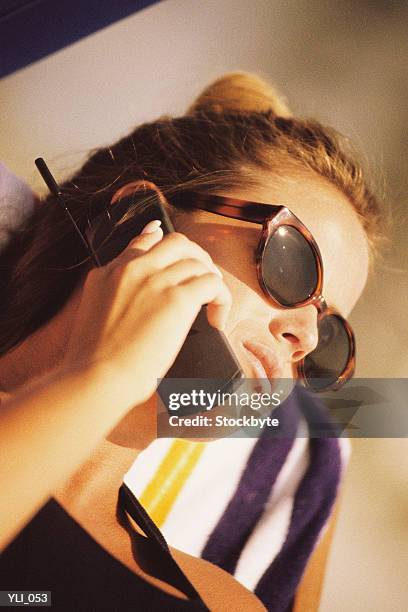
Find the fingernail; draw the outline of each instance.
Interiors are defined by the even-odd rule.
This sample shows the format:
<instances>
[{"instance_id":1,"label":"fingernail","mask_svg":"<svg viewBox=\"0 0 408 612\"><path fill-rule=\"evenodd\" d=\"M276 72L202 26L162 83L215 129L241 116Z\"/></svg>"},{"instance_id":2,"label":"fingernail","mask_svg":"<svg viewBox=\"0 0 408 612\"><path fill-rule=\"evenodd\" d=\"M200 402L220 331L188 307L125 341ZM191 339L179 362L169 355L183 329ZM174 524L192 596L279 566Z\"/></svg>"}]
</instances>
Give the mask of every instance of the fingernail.
<instances>
[{"instance_id":1,"label":"fingernail","mask_svg":"<svg viewBox=\"0 0 408 612\"><path fill-rule=\"evenodd\" d=\"M153 220L146 225L141 232L141 234L153 233L154 232L161 226L162 221L160 220Z\"/></svg>"}]
</instances>

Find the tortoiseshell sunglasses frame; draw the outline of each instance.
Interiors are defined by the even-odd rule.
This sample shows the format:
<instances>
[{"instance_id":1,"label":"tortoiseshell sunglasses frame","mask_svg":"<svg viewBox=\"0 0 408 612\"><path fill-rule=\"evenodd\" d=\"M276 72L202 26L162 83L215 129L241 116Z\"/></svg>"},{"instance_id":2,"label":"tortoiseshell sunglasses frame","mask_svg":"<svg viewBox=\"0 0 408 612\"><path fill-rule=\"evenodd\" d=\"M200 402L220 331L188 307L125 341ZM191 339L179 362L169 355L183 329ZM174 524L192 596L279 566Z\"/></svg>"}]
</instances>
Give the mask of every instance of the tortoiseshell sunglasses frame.
<instances>
[{"instance_id":1,"label":"tortoiseshell sunglasses frame","mask_svg":"<svg viewBox=\"0 0 408 612\"><path fill-rule=\"evenodd\" d=\"M330 390L337 390L352 378L355 370L356 352L356 346L354 333L348 321L333 308L328 306L322 294L323 280L323 263L319 248L311 233L295 214L283 205L269 204L216 195L211 195L189 191L178 193L174 202L176 206L202 209L219 215L262 225L261 233L256 253L256 265L258 281L264 293L273 304L283 308L299 308L310 304L316 307L318 314L318 330L321 320L329 316L333 316L340 320L346 332L349 343L349 353L346 366L335 382L321 389L317 390L310 385L305 374L304 362L307 356L297 363L297 373L304 386L316 392L324 392ZM312 294L304 300L290 305L283 304L274 296L270 293L265 284L262 273L262 261L268 241L280 226L293 226L307 241L311 248L315 259L317 271L317 285Z\"/></svg>"}]
</instances>

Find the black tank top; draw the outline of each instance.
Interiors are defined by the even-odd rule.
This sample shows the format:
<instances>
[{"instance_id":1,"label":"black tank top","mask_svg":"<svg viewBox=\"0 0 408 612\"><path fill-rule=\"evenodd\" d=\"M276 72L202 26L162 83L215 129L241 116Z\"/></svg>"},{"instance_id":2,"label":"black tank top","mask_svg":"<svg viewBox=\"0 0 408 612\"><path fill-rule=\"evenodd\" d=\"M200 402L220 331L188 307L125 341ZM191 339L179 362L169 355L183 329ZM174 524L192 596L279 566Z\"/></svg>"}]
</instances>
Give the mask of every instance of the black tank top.
<instances>
[{"instance_id":1,"label":"black tank top","mask_svg":"<svg viewBox=\"0 0 408 612\"><path fill-rule=\"evenodd\" d=\"M119 492L117 514L119 522L128 532L131 538L133 556L141 568L182 591L190 599L184 600L164 592L134 573L106 551L52 498L48 502L5 550L0 558L0 590L51 591L52 610L74 612L81 611L92 612L107 611L111 612L202 611L209 610L196 590L173 558L164 537L126 485L122 485ZM129 516L138 524L147 537L142 536L132 527Z\"/></svg>"}]
</instances>

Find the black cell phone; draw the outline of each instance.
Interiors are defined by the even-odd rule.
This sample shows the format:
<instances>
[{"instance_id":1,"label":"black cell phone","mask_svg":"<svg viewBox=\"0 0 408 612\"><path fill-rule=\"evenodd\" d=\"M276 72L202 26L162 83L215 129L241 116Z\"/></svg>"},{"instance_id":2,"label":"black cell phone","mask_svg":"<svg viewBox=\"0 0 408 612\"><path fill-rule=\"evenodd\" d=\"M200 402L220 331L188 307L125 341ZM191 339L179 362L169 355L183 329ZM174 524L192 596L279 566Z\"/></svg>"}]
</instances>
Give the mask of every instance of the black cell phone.
<instances>
[{"instance_id":1,"label":"black cell phone","mask_svg":"<svg viewBox=\"0 0 408 612\"><path fill-rule=\"evenodd\" d=\"M207 392L220 391L224 393L233 390L244 376L240 366L224 334L209 324L204 306L196 318L176 359L158 388L158 392L167 410L169 405L169 395L178 390L170 382L170 379L200 379ZM110 206L109 212L98 217L86 233L87 238L102 265L106 264L119 254L150 220L161 219L163 232L167 234L175 231L167 210L169 206L163 194L157 189L144 188ZM126 214L137 206L138 213L126 219ZM189 414L197 410L185 409L182 414ZM185 383L182 390L187 391L190 383ZM121 219L125 220L113 229L115 223Z\"/></svg>"}]
</instances>

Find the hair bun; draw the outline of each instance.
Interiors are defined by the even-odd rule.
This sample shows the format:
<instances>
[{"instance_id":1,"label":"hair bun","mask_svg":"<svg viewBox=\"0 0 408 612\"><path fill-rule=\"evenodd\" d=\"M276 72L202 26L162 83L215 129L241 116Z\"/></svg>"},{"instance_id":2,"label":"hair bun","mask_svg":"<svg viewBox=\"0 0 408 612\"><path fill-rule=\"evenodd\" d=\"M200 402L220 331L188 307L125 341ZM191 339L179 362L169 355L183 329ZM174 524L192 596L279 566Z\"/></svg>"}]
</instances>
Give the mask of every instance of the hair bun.
<instances>
[{"instance_id":1,"label":"hair bun","mask_svg":"<svg viewBox=\"0 0 408 612\"><path fill-rule=\"evenodd\" d=\"M206 87L186 113L193 114L198 111L207 111L220 113L229 111L247 113L273 111L277 116L288 117L292 115L283 96L271 85L255 74L244 72L235 72L225 74Z\"/></svg>"}]
</instances>

